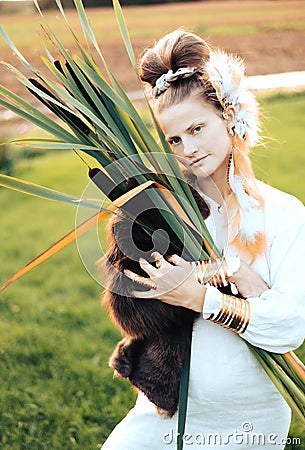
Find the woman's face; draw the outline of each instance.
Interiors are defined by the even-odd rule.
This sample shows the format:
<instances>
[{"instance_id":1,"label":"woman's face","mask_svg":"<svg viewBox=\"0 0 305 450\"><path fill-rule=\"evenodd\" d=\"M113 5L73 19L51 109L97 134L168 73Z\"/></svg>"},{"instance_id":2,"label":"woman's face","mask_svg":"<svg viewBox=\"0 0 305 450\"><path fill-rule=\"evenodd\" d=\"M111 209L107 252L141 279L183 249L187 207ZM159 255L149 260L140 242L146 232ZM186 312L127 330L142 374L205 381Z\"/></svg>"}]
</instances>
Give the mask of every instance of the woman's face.
<instances>
[{"instance_id":1,"label":"woman's face","mask_svg":"<svg viewBox=\"0 0 305 450\"><path fill-rule=\"evenodd\" d=\"M159 115L159 123L174 153L178 158L187 168L199 178L211 176L218 174L221 176L222 172L226 173L228 161L232 146L232 141L228 131L229 121L233 121L235 114L234 108L229 111L229 120L224 120L221 112L214 107L196 95L193 95L184 101L176 105L171 106L163 110Z\"/></svg>"}]
</instances>

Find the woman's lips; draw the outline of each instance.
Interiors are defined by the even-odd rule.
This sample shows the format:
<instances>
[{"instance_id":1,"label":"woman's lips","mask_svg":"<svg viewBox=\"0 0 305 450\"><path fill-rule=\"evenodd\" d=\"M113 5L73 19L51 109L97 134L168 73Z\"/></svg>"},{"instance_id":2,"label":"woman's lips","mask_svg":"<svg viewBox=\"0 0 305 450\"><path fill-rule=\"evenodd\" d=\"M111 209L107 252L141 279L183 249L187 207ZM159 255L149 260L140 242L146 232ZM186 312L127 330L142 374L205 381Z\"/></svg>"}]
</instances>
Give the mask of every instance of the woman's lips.
<instances>
[{"instance_id":1,"label":"woman's lips","mask_svg":"<svg viewBox=\"0 0 305 450\"><path fill-rule=\"evenodd\" d=\"M196 159L189 164L191 166L206 158L208 155L204 155L206 156L202 156Z\"/></svg>"}]
</instances>

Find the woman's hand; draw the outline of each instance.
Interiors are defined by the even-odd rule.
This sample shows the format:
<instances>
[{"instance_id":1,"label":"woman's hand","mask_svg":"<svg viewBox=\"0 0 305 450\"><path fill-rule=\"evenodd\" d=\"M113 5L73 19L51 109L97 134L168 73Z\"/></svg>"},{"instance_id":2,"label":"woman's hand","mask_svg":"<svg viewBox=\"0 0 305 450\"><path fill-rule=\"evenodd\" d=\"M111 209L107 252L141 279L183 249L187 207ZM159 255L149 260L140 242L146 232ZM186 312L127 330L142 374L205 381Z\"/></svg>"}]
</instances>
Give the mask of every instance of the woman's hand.
<instances>
[{"instance_id":1,"label":"woman's hand","mask_svg":"<svg viewBox=\"0 0 305 450\"><path fill-rule=\"evenodd\" d=\"M206 288L198 282L196 278L190 263L177 255L168 256L168 262L157 252L151 253L156 262L157 268L156 268L145 260L140 258L139 263L142 269L149 275L150 279L143 278L148 282L146 285L152 288L148 291L133 291L132 294L134 297L145 298L153 298L175 306L180 306L191 309L200 313L203 311L203 306ZM124 274L135 281L139 280L139 284L145 284L140 281L138 275L128 270L124 270Z\"/></svg>"},{"instance_id":2,"label":"woman's hand","mask_svg":"<svg viewBox=\"0 0 305 450\"><path fill-rule=\"evenodd\" d=\"M240 294L245 298L256 297L260 296L263 292L269 288L267 284L262 279L249 265L241 261L239 269L230 277L228 279L229 282L233 282L236 286Z\"/></svg>"}]
</instances>

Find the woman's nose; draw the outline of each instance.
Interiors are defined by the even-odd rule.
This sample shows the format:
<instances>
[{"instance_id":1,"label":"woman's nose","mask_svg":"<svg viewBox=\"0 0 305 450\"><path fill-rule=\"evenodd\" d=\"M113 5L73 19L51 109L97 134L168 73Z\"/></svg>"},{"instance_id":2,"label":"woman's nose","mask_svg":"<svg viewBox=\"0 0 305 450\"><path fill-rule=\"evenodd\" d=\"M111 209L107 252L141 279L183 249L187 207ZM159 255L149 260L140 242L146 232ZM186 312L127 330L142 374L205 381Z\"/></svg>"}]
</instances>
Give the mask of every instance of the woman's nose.
<instances>
[{"instance_id":1,"label":"woman's nose","mask_svg":"<svg viewBox=\"0 0 305 450\"><path fill-rule=\"evenodd\" d=\"M185 139L183 143L183 145L184 155L189 157L190 156L191 156L197 152L198 152L198 148L195 142L191 139Z\"/></svg>"}]
</instances>

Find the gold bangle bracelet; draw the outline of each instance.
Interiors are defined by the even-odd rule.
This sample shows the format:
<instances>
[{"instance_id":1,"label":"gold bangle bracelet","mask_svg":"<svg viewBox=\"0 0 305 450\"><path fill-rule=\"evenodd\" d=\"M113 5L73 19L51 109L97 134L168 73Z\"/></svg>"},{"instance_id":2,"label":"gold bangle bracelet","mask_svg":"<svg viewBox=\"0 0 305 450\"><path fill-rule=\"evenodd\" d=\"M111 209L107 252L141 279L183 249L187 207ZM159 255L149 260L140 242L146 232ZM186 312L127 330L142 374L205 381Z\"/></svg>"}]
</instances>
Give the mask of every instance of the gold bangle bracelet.
<instances>
[{"instance_id":1,"label":"gold bangle bracelet","mask_svg":"<svg viewBox=\"0 0 305 450\"><path fill-rule=\"evenodd\" d=\"M231 296L226 296L230 298L230 314L227 320L224 324L227 328L231 329L232 325L232 321L233 322L235 318L236 308L236 298L235 298Z\"/></svg>"},{"instance_id":2,"label":"gold bangle bracelet","mask_svg":"<svg viewBox=\"0 0 305 450\"><path fill-rule=\"evenodd\" d=\"M246 306L247 308L245 322L244 326L240 332L240 334L243 334L246 330L249 324L250 320L251 309L250 308L250 303L246 298L245 300Z\"/></svg>"},{"instance_id":3,"label":"gold bangle bracelet","mask_svg":"<svg viewBox=\"0 0 305 450\"><path fill-rule=\"evenodd\" d=\"M249 323L250 319L250 304L248 300L224 294L222 294L221 306L217 315L216 314L215 318L213 313L206 319L212 321L231 331L241 334L245 332Z\"/></svg>"},{"instance_id":4,"label":"gold bangle bracelet","mask_svg":"<svg viewBox=\"0 0 305 450\"><path fill-rule=\"evenodd\" d=\"M218 313L214 319L213 318L213 322L214 322L218 323L223 313L224 303L224 297L222 294L222 301L220 309Z\"/></svg>"},{"instance_id":5,"label":"gold bangle bracelet","mask_svg":"<svg viewBox=\"0 0 305 450\"><path fill-rule=\"evenodd\" d=\"M224 326L224 324L226 321L229 315L230 311L227 303L225 303L224 308L223 307L222 313L218 321L218 323Z\"/></svg>"},{"instance_id":6,"label":"gold bangle bracelet","mask_svg":"<svg viewBox=\"0 0 305 450\"><path fill-rule=\"evenodd\" d=\"M242 299L238 298L238 308L236 308L236 311L234 319L232 322L231 327L237 330L240 324L243 320L243 303Z\"/></svg>"},{"instance_id":7,"label":"gold bangle bracelet","mask_svg":"<svg viewBox=\"0 0 305 450\"><path fill-rule=\"evenodd\" d=\"M239 299L241 300L241 306L240 317L238 321L237 321L235 326L236 332L240 332L240 331L244 325L245 320L246 308L246 304L244 300L243 299Z\"/></svg>"},{"instance_id":8,"label":"gold bangle bracelet","mask_svg":"<svg viewBox=\"0 0 305 450\"><path fill-rule=\"evenodd\" d=\"M218 320L218 323L223 326L225 326L225 324L227 321L230 314L231 306L231 300L228 295L227 297L225 294L222 294L222 305L223 305L221 314Z\"/></svg>"},{"instance_id":9,"label":"gold bangle bracelet","mask_svg":"<svg viewBox=\"0 0 305 450\"><path fill-rule=\"evenodd\" d=\"M230 271L229 268L229 264L226 258L219 258L211 260L206 260L194 261L190 262L198 282L202 284L208 284L212 286L218 287L222 286L224 287L228 285L228 280L231 274L232 276L232 266ZM229 257L233 259L238 257Z\"/></svg>"},{"instance_id":10,"label":"gold bangle bracelet","mask_svg":"<svg viewBox=\"0 0 305 450\"><path fill-rule=\"evenodd\" d=\"M238 301L239 299L235 297L230 296L231 298L232 310L232 314L230 318L230 322L229 320L226 325L228 329L232 331L236 331L234 325L235 321L236 323L236 318L237 310L239 302Z\"/></svg>"}]
</instances>

